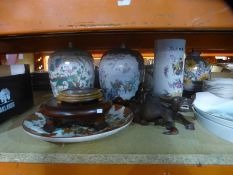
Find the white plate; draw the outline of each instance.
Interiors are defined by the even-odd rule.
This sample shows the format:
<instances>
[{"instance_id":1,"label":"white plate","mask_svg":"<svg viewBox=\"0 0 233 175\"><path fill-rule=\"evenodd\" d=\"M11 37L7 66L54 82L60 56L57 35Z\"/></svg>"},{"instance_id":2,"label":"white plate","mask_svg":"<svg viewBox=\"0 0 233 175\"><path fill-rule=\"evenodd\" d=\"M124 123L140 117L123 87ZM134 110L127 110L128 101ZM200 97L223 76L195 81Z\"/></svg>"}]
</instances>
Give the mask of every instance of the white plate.
<instances>
[{"instance_id":1,"label":"white plate","mask_svg":"<svg viewBox=\"0 0 233 175\"><path fill-rule=\"evenodd\" d=\"M225 140L233 143L233 129L229 127L219 124L208 119L204 117L201 114L197 113L194 109L194 113L197 118L198 122L205 128L215 135Z\"/></svg>"},{"instance_id":2,"label":"white plate","mask_svg":"<svg viewBox=\"0 0 233 175\"><path fill-rule=\"evenodd\" d=\"M207 112L209 110L214 109L221 104L223 104L231 101L233 100L221 98L209 92L198 92L197 94L196 92L196 96L195 99L193 103L197 108L205 112Z\"/></svg>"},{"instance_id":3,"label":"white plate","mask_svg":"<svg viewBox=\"0 0 233 175\"><path fill-rule=\"evenodd\" d=\"M196 97L193 103L194 107L202 111L223 119L233 121L233 100L221 98L215 95L208 92L198 92L197 94L196 92Z\"/></svg>"},{"instance_id":4,"label":"white plate","mask_svg":"<svg viewBox=\"0 0 233 175\"><path fill-rule=\"evenodd\" d=\"M212 113L205 112L199 109L194 106L193 110L194 110L201 115L201 116L206 118L212 121L220 124L231 128L233 129L233 121L224 119L211 114Z\"/></svg>"},{"instance_id":5,"label":"white plate","mask_svg":"<svg viewBox=\"0 0 233 175\"><path fill-rule=\"evenodd\" d=\"M74 142L81 142L90 141L106 137L114 134L125 128L131 123L133 119L133 115L131 111L127 108L123 106L117 105L113 105L111 109L109 111L105 116L105 118L107 125L105 128L97 131L94 129L90 127L85 127L77 125L73 125L72 127L66 128L56 128L56 130L51 133L46 132L43 128L46 122L45 117L44 115L40 113L36 113L27 117L23 122L23 127L24 131L33 137L42 140L52 142L59 142L63 143Z\"/></svg>"},{"instance_id":6,"label":"white plate","mask_svg":"<svg viewBox=\"0 0 233 175\"><path fill-rule=\"evenodd\" d=\"M224 98L233 99L233 78L214 78L211 80L205 80L204 83L204 88L203 86L204 91L207 91L212 93L216 95L217 96Z\"/></svg>"},{"instance_id":7,"label":"white plate","mask_svg":"<svg viewBox=\"0 0 233 175\"><path fill-rule=\"evenodd\" d=\"M205 80L204 83L206 85L213 86L218 85L216 86L227 85L233 85L233 79L231 78L213 78L210 80Z\"/></svg>"}]
</instances>

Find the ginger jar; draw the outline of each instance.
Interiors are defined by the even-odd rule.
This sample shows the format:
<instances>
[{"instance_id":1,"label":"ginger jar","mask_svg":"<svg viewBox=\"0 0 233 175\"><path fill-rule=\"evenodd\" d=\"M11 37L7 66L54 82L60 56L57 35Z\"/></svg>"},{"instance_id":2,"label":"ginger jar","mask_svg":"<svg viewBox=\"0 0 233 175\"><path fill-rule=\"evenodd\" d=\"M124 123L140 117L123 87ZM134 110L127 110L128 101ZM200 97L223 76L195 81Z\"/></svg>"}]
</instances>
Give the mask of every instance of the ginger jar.
<instances>
[{"instance_id":1,"label":"ginger jar","mask_svg":"<svg viewBox=\"0 0 233 175\"><path fill-rule=\"evenodd\" d=\"M109 51L102 56L100 63L99 69L99 73L100 85L103 91L106 100L111 100L117 97L120 97L125 100L134 97L136 92L138 89L140 83L142 82L144 73L144 62L143 58L139 52L126 48L123 45L121 48L117 48Z\"/></svg>"},{"instance_id":2,"label":"ginger jar","mask_svg":"<svg viewBox=\"0 0 233 175\"><path fill-rule=\"evenodd\" d=\"M93 87L94 85L94 68L93 59L91 55L89 53L79 49L74 48L73 49L71 45L69 48L61 50L56 52L51 55L48 61L48 69L50 81L51 86L53 94L56 97L60 91L67 90L65 89L80 88L84 88Z\"/></svg>"},{"instance_id":3,"label":"ginger jar","mask_svg":"<svg viewBox=\"0 0 233 175\"><path fill-rule=\"evenodd\" d=\"M202 90L202 84L203 80L206 80L210 78L211 70L211 68L209 64L201 57L199 52L191 52L191 53L187 55L185 62L184 75L184 90L187 91L193 91L193 92Z\"/></svg>"}]
</instances>

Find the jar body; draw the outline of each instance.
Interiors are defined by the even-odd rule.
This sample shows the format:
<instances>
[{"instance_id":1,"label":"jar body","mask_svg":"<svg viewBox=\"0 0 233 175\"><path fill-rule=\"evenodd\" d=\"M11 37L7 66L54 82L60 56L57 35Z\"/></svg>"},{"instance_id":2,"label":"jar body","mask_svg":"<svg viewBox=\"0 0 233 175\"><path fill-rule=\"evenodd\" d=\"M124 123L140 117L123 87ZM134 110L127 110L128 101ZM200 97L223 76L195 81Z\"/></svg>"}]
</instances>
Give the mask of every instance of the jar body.
<instances>
[{"instance_id":1,"label":"jar body","mask_svg":"<svg viewBox=\"0 0 233 175\"><path fill-rule=\"evenodd\" d=\"M196 52L192 52L192 53L188 55L185 61L184 84L184 89L187 91L193 91L193 92L202 90L202 84L203 80L206 80L210 78L211 72L211 68L209 64L203 59L201 58L200 53Z\"/></svg>"},{"instance_id":2,"label":"jar body","mask_svg":"<svg viewBox=\"0 0 233 175\"><path fill-rule=\"evenodd\" d=\"M53 94L56 97L60 91L68 89L77 88L84 88L93 87L94 83L94 68L93 59L91 55L83 51L76 49L66 49L66 50L55 52L55 53L51 55L48 62L50 82Z\"/></svg>"},{"instance_id":3,"label":"jar body","mask_svg":"<svg viewBox=\"0 0 233 175\"><path fill-rule=\"evenodd\" d=\"M144 72L144 64L142 56L137 52L125 48L121 48L119 49L115 49L108 52L103 56L100 62L99 73L100 85L103 91L105 99L107 100L111 100L117 97L120 97L125 100L133 97L138 89L139 85L142 81Z\"/></svg>"}]
</instances>

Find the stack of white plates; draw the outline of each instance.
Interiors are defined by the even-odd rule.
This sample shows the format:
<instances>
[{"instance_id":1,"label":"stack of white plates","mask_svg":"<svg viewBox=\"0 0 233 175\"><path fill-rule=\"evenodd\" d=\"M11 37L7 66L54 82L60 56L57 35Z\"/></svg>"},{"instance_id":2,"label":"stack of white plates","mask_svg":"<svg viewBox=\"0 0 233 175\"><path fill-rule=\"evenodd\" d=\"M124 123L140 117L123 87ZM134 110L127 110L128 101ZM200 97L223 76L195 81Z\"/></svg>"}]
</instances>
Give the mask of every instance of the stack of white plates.
<instances>
[{"instance_id":1,"label":"stack of white plates","mask_svg":"<svg viewBox=\"0 0 233 175\"><path fill-rule=\"evenodd\" d=\"M200 93L196 93L196 97L194 102L193 105L194 113L197 118L198 122L205 128L217 136L225 140L229 141L233 143L233 100L231 99L227 99L219 97L209 92L198 92Z\"/></svg>"},{"instance_id":2,"label":"stack of white plates","mask_svg":"<svg viewBox=\"0 0 233 175\"><path fill-rule=\"evenodd\" d=\"M226 68L232 72L233 72L233 63L226 63L225 66Z\"/></svg>"},{"instance_id":3,"label":"stack of white plates","mask_svg":"<svg viewBox=\"0 0 233 175\"><path fill-rule=\"evenodd\" d=\"M233 79L231 78L212 78L214 79L204 81L204 91L207 91L212 93L219 97L233 99Z\"/></svg>"}]
</instances>

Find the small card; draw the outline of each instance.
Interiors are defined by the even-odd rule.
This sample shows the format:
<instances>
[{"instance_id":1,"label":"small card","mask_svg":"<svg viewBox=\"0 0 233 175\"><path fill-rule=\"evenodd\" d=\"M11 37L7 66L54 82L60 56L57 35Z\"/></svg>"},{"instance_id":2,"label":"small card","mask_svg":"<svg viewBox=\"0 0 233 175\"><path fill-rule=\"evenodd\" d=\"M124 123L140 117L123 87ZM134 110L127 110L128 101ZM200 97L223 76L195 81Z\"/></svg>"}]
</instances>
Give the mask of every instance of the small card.
<instances>
[{"instance_id":1,"label":"small card","mask_svg":"<svg viewBox=\"0 0 233 175\"><path fill-rule=\"evenodd\" d=\"M97 109L97 113L103 113L103 109Z\"/></svg>"}]
</instances>

